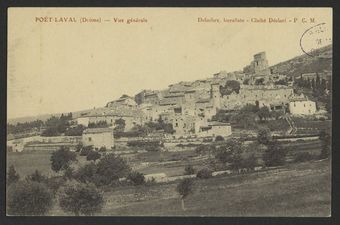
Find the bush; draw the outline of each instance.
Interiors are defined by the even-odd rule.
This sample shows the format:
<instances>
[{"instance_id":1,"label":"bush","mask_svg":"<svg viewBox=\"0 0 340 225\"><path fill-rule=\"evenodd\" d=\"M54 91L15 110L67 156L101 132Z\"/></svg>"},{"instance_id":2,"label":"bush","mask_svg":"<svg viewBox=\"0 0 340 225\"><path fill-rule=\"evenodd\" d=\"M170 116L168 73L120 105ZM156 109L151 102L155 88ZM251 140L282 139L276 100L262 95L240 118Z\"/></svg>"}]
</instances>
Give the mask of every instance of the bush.
<instances>
[{"instance_id":1,"label":"bush","mask_svg":"<svg viewBox=\"0 0 340 225\"><path fill-rule=\"evenodd\" d=\"M52 205L52 201L53 197L52 194L45 184L26 180L27 181L21 181L14 184L10 186L8 190L7 201L7 211L9 215L18 215L22 216L27 215L33 216L34 215L44 215L51 209Z\"/></svg>"},{"instance_id":2,"label":"bush","mask_svg":"<svg viewBox=\"0 0 340 225\"><path fill-rule=\"evenodd\" d=\"M35 171L33 174L27 176L26 179L26 180L35 182L42 183L47 182L47 180L48 178L40 173L40 171L36 170Z\"/></svg>"},{"instance_id":3,"label":"bush","mask_svg":"<svg viewBox=\"0 0 340 225\"><path fill-rule=\"evenodd\" d=\"M107 151L106 147L102 146L104 147L100 147L98 151L101 152L106 152Z\"/></svg>"},{"instance_id":4,"label":"bush","mask_svg":"<svg viewBox=\"0 0 340 225\"><path fill-rule=\"evenodd\" d=\"M80 141L76 146L76 152L80 152L83 147L83 145Z\"/></svg>"},{"instance_id":5,"label":"bush","mask_svg":"<svg viewBox=\"0 0 340 225\"><path fill-rule=\"evenodd\" d=\"M271 140L272 139L270 130L267 128L263 127L258 130L257 139L259 144L263 144L267 145Z\"/></svg>"},{"instance_id":6,"label":"bush","mask_svg":"<svg viewBox=\"0 0 340 225\"><path fill-rule=\"evenodd\" d=\"M271 141L268 145L268 147L265 152L263 156L263 159L266 166L279 166L284 164L285 162L286 150L281 148L280 144L276 141Z\"/></svg>"},{"instance_id":7,"label":"bush","mask_svg":"<svg viewBox=\"0 0 340 225\"><path fill-rule=\"evenodd\" d=\"M59 199L59 205L63 211L72 213L77 216L81 215L93 215L96 213L101 211L103 206L104 202L102 194L98 191L94 185L90 183L86 184L80 183L75 184L67 185L61 192Z\"/></svg>"},{"instance_id":8,"label":"bush","mask_svg":"<svg viewBox=\"0 0 340 225\"><path fill-rule=\"evenodd\" d=\"M257 158L256 158L254 153L245 158L243 158L241 162L242 166L242 167L252 170L258 165L257 160Z\"/></svg>"},{"instance_id":9,"label":"bush","mask_svg":"<svg viewBox=\"0 0 340 225\"><path fill-rule=\"evenodd\" d=\"M47 179L47 187L51 190L54 195L56 194L59 189L66 181L64 178L65 177L59 176L54 176L56 177L51 177Z\"/></svg>"},{"instance_id":10,"label":"bush","mask_svg":"<svg viewBox=\"0 0 340 225\"><path fill-rule=\"evenodd\" d=\"M80 182L84 183L91 182L97 183L96 180L97 166L95 163L91 162L92 163L86 164L78 169L78 170L74 172L73 177L75 179Z\"/></svg>"},{"instance_id":11,"label":"bush","mask_svg":"<svg viewBox=\"0 0 340 225\"><path fill-rule=\"evenodd\" d=\"M216 142L220 141L224 141L224 138L221 136L216 136L215 140Z\"/></svg>"},{"instance_id":12,"label":"bush","mask_svg":"<svg viewBox=\"0 0 340 225\"><path fill-rule=\"evenodd\" d=\"M95 151L92 151L88 152L88 153L86 157L87 160L90 161L92 160L95 161L101 157L101 154L99 152Z\"/></svg>"},{"instance_id":13,"label":"bush","mask_svg":"<svg viewBox=\"0 0 340 225\"><path fill-rule=\"evenodd\" d=\"M133 182L134 185L140 185L145 183L145 178L143 174L138 172L134 172L136 171L132 172L128 175L128 179Z\"/></svg>"},{"instance_id":14,"label":"bush","mask_svg":"<svg viewBox=\"0 0 340 225\"><path fill-rule=\"evenodd\" d=\"M187 165L184 170L185 171L184 174L187 175L195 174L195 171L192 165Z\"/></svg>"},{"instance_id":15,"label":"bush","mask_svg":"<svg viewBox=\"0 0 340 225\"><path fill-rule=\"evenodd\" d=\"M113 154L108 154L101 158L97 165L97 173L96 178L100 184L104 185L108 185L122 177L125 177L130 173L131 169L125 160L118 156L112 153Z\"/></svg>"},{"instance_id":16,"label":"bush","mask_svg":"<svg viewBox=\"0 0 340 225\"><path fill-rule=\"evenodd\" d=\"M72 152L67 148L66 147L62 147L58 150L53 152L50 159L51 163L51 167L53 171L57 172L61 170L63 170L69 167L69 165L72 161L76 161L76 153Z\"/></svg>"},{"instance_id":17,"label":"bush","mask_svg":"<svg viewBox=\"0 0 340 225\"><path fill-rule=\"evenodd\" d=\"M309 161L313 159L313 155L312 155L308 152L304 152L296 154L295 159L294 157L294 162L302 162Z\"/></svg>"},{"instance_id":18,"label":"bush","mask_svg":"<svg viewBox=\"0 0 340 225\"><path fill-rule=\"evenodd\" d=\"M13 165L12 164L9 168L9 170L7 176L7 185L11 185L10 184L18 182L20 178L20 176L16 171Z\"/></svg>"},{"instance_id":19,"label":"bush","mask_svg":"<svg viewBox=\"0 0 340 225\"><path fill-rule=\"evenodd\" d=\"M198 171L196 176L201 179L207 179L211 177L212 177L212 172L211 170L207 168L204 168Z\"/></svg>"},{"instance_id":20,"label":"bush","mask_svg":"<svg viewBox=\"0 0 340 225\"><path fill-rule=\"evenodd\" d=\"M90 153L89 152L93 151L93 149L94 149L92 145L88 146L84 146L81 150L80 153L80 156L86 156Z\"/></svg>"}]
</instances>

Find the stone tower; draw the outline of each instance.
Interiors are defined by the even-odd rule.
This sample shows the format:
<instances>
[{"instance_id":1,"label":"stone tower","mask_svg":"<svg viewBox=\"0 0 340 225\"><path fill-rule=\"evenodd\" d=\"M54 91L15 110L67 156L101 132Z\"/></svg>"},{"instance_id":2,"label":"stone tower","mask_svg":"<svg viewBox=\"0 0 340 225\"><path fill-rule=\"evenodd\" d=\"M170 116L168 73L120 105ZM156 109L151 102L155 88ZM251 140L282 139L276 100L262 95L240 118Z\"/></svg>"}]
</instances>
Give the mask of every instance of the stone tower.
<instances>
[{"instance_id":1,"label":"stone tower","mask_svg":"<svg viewBox=\"0 0 340 225\"><path fill-rule=\"evenodd\" d=\"M268 62L266 58L266 54L265 52L261 52L254 55L254 58L251 64L254 69L255 74L264 75L270 75L270 70L268 66Z\"/></svg>"},{"instance_id":2,"label":"stone tower","mask_svg":"<svg viewBox=\"0 0 340 225\"><path fill-rule=\"evenodd\" d=\"M211 96L213 103L213 107L217 109L220 109L221 107L221 97L220 88L220 84L216 83L218 84L212 84L211 87Z\"/></svg>"}]
</instances>

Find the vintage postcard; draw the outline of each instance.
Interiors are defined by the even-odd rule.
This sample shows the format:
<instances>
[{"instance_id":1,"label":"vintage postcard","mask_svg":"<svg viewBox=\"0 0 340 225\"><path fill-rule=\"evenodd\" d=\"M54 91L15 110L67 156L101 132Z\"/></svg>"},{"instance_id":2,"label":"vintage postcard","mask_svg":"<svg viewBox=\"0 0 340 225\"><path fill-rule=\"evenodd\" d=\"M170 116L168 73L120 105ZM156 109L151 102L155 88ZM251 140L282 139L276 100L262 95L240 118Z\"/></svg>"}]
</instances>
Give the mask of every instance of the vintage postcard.
<instances>
[{"instance_id":1,"label":"vintage postcard","mask_svg":"<svg viewBox=\"0 0 340 225\"><path fill-rule=\"evenodd\" d=\"M6 212L8 216L192 216L244 217L253 216L288 217L331 217L332 61L332 8L19 8L8 8L7 138L7 185Z\"/></svg>"}]
</instances>

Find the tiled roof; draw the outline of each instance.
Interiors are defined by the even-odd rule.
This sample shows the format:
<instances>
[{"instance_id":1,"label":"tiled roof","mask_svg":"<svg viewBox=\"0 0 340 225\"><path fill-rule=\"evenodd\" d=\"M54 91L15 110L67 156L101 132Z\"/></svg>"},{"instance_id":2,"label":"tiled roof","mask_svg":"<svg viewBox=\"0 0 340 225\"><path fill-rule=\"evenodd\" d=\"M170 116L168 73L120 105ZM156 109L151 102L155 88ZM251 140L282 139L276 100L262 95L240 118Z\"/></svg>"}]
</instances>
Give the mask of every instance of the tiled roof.
<instances>
[{"instance_id":1,"label":"tiled roof","mask_svg":"<svg viewBox=\"0 0 340 225\"><path fill-rule=\"evenodd\" d=\"M90 111L87 115L81 116L82 117L92 117L109 116L128 117L139 117L143 116L143 112L139 109L132 109L128 107L118 107L110 108L104 107L106 108L98 108Z\"/></svg>"}]
</instances>

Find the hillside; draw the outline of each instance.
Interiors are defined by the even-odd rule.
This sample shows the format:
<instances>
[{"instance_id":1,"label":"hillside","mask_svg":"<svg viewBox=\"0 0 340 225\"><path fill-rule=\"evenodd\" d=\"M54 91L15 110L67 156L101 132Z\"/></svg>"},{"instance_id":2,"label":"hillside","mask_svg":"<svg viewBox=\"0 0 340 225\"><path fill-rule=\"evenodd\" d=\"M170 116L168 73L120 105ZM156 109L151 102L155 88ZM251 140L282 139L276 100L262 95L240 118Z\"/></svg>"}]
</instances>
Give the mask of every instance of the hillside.
<instances>
[{"instance_id":1,"label":"hillside","mask_svg":"<svg viewBox=\"0 0 340 225\"><path fill-rule=\"evenodd\" d=\"M307 73L328 71L332 71L332 45L328 45L315 51L315 53L312 53L321 57L313 57L305 54L293 58L284 62L279 63L270 67L273 73L277 73L284 74L288 76L299 76L303 73Z\"/></svg>"},{"instance_id":2,"label":"hillside","mask_svg":"<svg viewBox=\"0 0 340 225\"><path fill-rule=\"evenodd\" d=\"M322 57L314 57L304 54L300 56L295 57L291 59L277 64L270 67L273 73L277 73L282 74L289 76L299 76L303 73L321 72L328 71L332 71L332 45L330 45L316 50L313 54L317 55ZM21 123L26 122L30 122L38 119L44 121L51 117L51 116L55 116L59 117L62 113L57 113L55 114L47 114L34 116L17 118L9 119L6 121L10 124L15 124L19 122ZM83 113L90 111L92 109L87 109L89 110L84 110L72 112L74 117L76 117ZM178 82L179 84L184 82ZM67 111L63 113L68 113Z\"/></svg>"}]
</instances>

